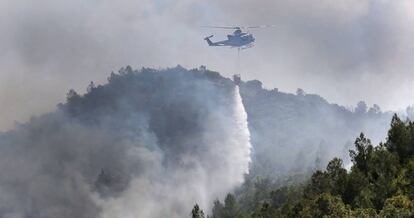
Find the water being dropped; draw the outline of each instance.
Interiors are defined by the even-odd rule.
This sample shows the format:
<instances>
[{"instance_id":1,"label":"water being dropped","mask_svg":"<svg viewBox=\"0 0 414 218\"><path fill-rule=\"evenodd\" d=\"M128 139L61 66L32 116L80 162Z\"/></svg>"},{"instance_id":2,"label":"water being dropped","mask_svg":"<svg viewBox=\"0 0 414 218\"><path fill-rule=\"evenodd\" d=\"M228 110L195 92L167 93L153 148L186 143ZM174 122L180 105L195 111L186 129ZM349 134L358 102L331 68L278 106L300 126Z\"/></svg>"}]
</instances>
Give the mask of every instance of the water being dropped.
<instances>
[{"instance_id":1,"label":"water being dropped","mask_svg":"<svg viewBox=\"0 0 414 218\"><path fill-rule=\"evenodd\" d=\"M234 97L234 113L236 124L237 129L236 134L238 135L234 136L239 139L239 143L237 143L237 146L240 146L240 150L241 152L240 156L245 160L241 162L243 163L242 170L245 174L249 172L249 164L251 161L251 150L252 148L250 136L250 132L248 126L248 117L245 108L243 104L242 98L240 94L240 90L239 86L235 86Z\"/></svg>"}]
</instances>

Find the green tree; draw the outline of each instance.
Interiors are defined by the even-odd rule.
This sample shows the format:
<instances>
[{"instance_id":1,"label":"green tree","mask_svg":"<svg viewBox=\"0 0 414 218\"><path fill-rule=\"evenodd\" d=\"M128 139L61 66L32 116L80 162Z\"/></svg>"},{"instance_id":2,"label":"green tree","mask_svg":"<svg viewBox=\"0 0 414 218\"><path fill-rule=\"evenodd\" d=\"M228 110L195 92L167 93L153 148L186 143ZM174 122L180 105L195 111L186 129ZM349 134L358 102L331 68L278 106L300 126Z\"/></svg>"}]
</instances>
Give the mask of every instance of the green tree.
<instances>
[{"instance_id":1,"label":"green tree","mask_svg":"<svg viewBox=\"0 0 414 218\"><path fill-rule=\"evenodd\" d=\"M331 183L330 179L326 173L318 170L312 176L309 184L305 187L304 196L306 198L311 199L318 195L323 193L327 193L331 191Z\"/></svg>"},{"instance_id":2,"label":"green tree","mask_svg":"<svg viewBox=\"0 0 414 218\"><path fill-rule=\"evenodd\" d=\"M386 199L394 195L397 189L393 181L394 181L398 174L400 168L399 165L399 161L397 156L390 152L382 144L376 147L368 163L368 179L372 185L372 193L376 194L373 201L374 205L378 210L382 208L384 203Z\"/></svg>"},{"instance_id":3,"label":"green tree","mask_svg":"<svg viewBox=\"0 0 414 218\"><path fill-rule=\"evenodd\" d=\"M412 158L406 165L404 168L404 177L405 181L404 192L405 193L412 199L414 199L414 158Z\"/></svg>"},{"instance_id":4,"label":"green tree","mask_svg":"<svg viewBox=\"0 0 414 218\"><path fill-rule=\"evenodd\" d=\"M367 175L368 171L368 163L370 158L373 151L373 147L369 139L368 140L362 132L359 137L355 140L355 149L357 150L350 150L350 156L354 166L352 166L357 168L366 175Z\"/></svg>"},{"instance_id":5,"label":"green tree","mask_svg":"<svg viewBox=\"0 0 414 218\"><path fill-rule=\"evenodd\" d=\"M343 203L341 198L337 196L332 196L332 195L328 193L324 193L319 196L319 197L315 199L314 204L314 209L318 209L317 210L313 212L313 217L337 217L335 218L344 217L349 217L350 211L348 207Z\"/></svg>"},{"instance_id":6,"label":"green tree","mask_svg":"<svg viewBox=\"0 0 414 218\"><path fill-rule=\"evenodd\" d=\"M192 218L204 218L204 214L203 210L201 210L198 204L195 204L195 205L192 210L191 213Z\"/></svg>"},{"instance_id":7,"label":"green tree","mask_svg":"<svg viewBox=\"0 0 414 218\"><path fill-rule=\"evenodd\" d=\"M364 195L359 197L357 196L361 195L361 191L365 188L365 189L369 189L369 182L366 176L357 168L352 168L352 169L348 176L348 180L347 184L346 191L343 195L343 199L345 203L350 204L354 207L366 207L372 203L365 204L368 203L364 200L361 199L367 199L371 197L369 197ZM362 205L362 202L366 202L364 203ZM358 200L355 198L359 198Z\"/></svg>"},{"instance_id":8,"label":"green tree","mask_svg":"<svg viewBox=\"0 0 414 218\"><path fill-rule=\"evenodd\" d=\"M224 217L235 217L238 211L237 202L235 196L231 194L229 194L225 197L224 204L225 202L223 210L224 212Z\"/></svg>"},{"instance_id":9,"label":"green tree","mask_svg":"<svg viewBox=\"0 0 414 218\"><path fill-rule=\"evenodd\" d=\"M330 180L331 190L331 194L335 195L339 195L341 196L345 193L347 184L347 171L343 168L343 164L342 160L338 158L335 158L329 162L326 169L327 174Z\"/></svg>"},{"instance_id":10,"label":"green tree","mask_svg":"<svg viewBox=\"0 0 414 218\"><path fill-rule=\"evenodd\" d=\"M406 123L401 120L395 113L391 122L391 127L388 132L388 136L386 144L387 149L391 152L396 152L398 155L402 164L406 159L414 154L413 149L414 151L414 143L413 139L414 133L414 124L411 122Z\"/></svg>"},{"instance_id":11,"label":"green tree","mask_svg":"<svg viewBox=\"0 0 414 218\"><path fill-rule=\"evenodd\" d=\"M393 197L386 200L383 208L380 212L380 217L389 218L399 217L400 218L406 218L413 217L414 215L414 207L413 203L407 196L403 195L399 195Z\"/></svg>"},{"instance_id":12,"label":"green tree","mask_svg":"<svg viewBox=\"0 0 414 218\"><path fill-rule=\"evenodd\" d=\"M265 202L260 206L260 209L256 210L252 215L251 217L254 218L272 218L278 216L276 209L272 207L269 203Z\"/></svg>"},{"instance_id":13,"label":"green tree","mask_svg":"<svg viewBox=\"0 0 414 218\"><path fill-rule=\"evenodd\" d=\"M235 196L231 194L227 194L224 201L224 206L221 211L220 216L220 218L233 218L244 217L244 213L243 212L239 207L237 202Z\"/></svg>"},{"instance_id":14,"label":"green tree","mask_svg":"<svg viewBox=\"0 0 414 218\"><path fill-rule=\"evenodd\" d=\"M312 200L307 200L303 199L296 205L288 216L291 217L307 217L311 218L315 217L322 218L329 217L336 218L345 217L349 217L351 212L349 208L344 204L339 196L334 196L329 193L323 193L318 196Z\"/></svg>"},{"instance_id":15,"label":"green tree","mask_svg":"<svg viewBox=\"0 0 414 218\"><path fill-rule=\"evenodd\" d=\"M356 196L353 201L353 206L357 208L366 208L364 209L370 208L374 208L375 195L370 187L360 187L362 188L361 190Z\"/></svg>"},{"instance_id":16,"label":"green tree","mask_svg":"<svg viewBox=\"0 0 414 218\"><path fill-rule=\"evenodd\" d=\"M215 200L213 204L212 213L212 218L218 218L222 217L223 210L224 206L219 200Z\"/></svg>"},{"instance_id":17,"label":"green tree","mask_svg":"<svg viewBox=\"0 0 414 218\"><path fill-rule=\"evenodd\" d=\"M254 196L254 200L256 203L260 203L264 201L269 199L269 194L271 191L271 182L269 178L257 178L256 182L254 184L254 191L255 189ZM257 206L259 205L255 205L253 206Z\"/></svg>"},{"instance_id":18,"label":"green tree","mask_svg":"<svg viewBox=\"0 0 414 218\"><path fill-rule=\"evenodd\" d=\"M288 189L287 187L283 187L271 192L270 194L272 205L272 207L277 208L279 208L287 201L288 197Z\"/></svg>"},{"instance_id":19,"label":"green tree","mask_svg":"<svg viewBox=\"0 0 414 218\"><path fill-rule=\"evenodd\" d=\"M378 217L378 216L375 209L371 208L357 208L351 212L351 217L364 218L374 218Z\"/></svg>"},{"instance_id":20,"label":"green tree","mask_svg":"<svg viewBox=\"0 0 414 218\"><path fill-rule=\"evenodd\" d=\"M293 217L312 218L313 216L314 210L316 210L312 204L312 200L302 198L288 211L287 212L287 217Z\"/></svg>"}]
</instances>

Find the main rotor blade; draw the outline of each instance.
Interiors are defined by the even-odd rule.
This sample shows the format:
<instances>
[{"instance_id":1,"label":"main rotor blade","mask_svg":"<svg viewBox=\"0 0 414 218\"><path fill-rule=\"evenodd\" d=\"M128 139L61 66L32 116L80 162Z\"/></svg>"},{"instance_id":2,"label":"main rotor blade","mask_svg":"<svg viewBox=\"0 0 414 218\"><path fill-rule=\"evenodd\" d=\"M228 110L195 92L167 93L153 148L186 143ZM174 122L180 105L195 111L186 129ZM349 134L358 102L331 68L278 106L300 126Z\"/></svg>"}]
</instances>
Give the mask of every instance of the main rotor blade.
<instances>
[{"instance_id":1,"label":"main rotor blade","mask_svg":"<svg viewBox=\"0 0 414 218\"><path fill-rule=\"evenodd\" d=\"M228 29L240 29L240 27L235 27L221 26L200 26L203 28L213 28Z\"/></svg>"},{"instance_id":2,"label":"main rotor blade","mask_svg":"<svg viewBox=\"0 0 414 218\"><path fill-rule=\"evenodd\" d=\"M267 28L276 27L276 25L258 25L254 26L250 26L244 27L239 27L243 29L244 28L248 29L259 28Z\"/></svg>"},{"instance_id":3,"label":"main rotor blade","mask_svg":"<svg viewBox=\"0 0 414 218\"><path fill-rule=\"evenodd\" d=\"M242 26L238 27L240 26L235 27L223 26L200 26L203 28L212 28L229 29L246 29L263 28L267 28L276 27L276 25L257 25L255 26Z\"/></svg>"}]
</instances>

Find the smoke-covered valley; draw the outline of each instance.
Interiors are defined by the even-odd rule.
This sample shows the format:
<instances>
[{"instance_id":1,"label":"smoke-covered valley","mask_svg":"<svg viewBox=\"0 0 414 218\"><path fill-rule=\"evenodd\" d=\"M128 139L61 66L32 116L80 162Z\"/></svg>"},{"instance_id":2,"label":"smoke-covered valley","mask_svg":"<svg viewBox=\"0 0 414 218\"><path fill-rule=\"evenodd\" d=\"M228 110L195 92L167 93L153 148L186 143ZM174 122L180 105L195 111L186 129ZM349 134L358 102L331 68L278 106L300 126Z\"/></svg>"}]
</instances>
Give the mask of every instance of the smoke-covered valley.
<instances>
[{"instance_id":1,"label":"smoke-covered valley","mask_svg":"<svg viewBox=\"0 0 414 218\"><path fill-rule=\"evenodd\" d=\"M362 103L355 111L330 103L318 95L305 93L301 90L294 94L264 89L259 81L248 81L236 86L233 81L205 68L188 70L178 66L174 68L159 70L145 68L137 71L128 66L109 76L108 83L97 86L91 83L85 96L70 90L65 103L59 104L55 112L32 118L29 122L17 125L14 129L0 134L0 217L188 217L195 202L204 208L211 208L215 199L223 199L225 194L242 185L245 177L266 177L277 180L297 174L304 174L323 167L334 155L345 158L354 139L360 132L364 132L375 142L385 139L391 114L382 112L376 107L367 110Z\"/></svg>"}]
</instances>

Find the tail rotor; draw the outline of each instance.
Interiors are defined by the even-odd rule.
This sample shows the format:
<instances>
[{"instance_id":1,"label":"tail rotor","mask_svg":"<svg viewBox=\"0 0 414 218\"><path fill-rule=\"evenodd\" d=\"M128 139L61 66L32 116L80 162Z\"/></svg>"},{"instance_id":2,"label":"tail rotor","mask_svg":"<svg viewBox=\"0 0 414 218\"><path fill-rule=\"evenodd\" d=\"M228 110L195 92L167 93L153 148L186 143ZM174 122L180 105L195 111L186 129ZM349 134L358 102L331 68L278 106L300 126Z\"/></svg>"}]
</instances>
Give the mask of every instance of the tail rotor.
<instances>
[{"instance_id":1,"label":"tail rotor","mask_svg":"<svg viewBox=\"0 0 414 218\"><path fill-rule=\"evenodd\" d=\"M209 39L211 38L215 35L211 35L209 36L204 38L204 40L206 40L209 46L213 46L215 44Z\"/></svg>"}]
</instances>

